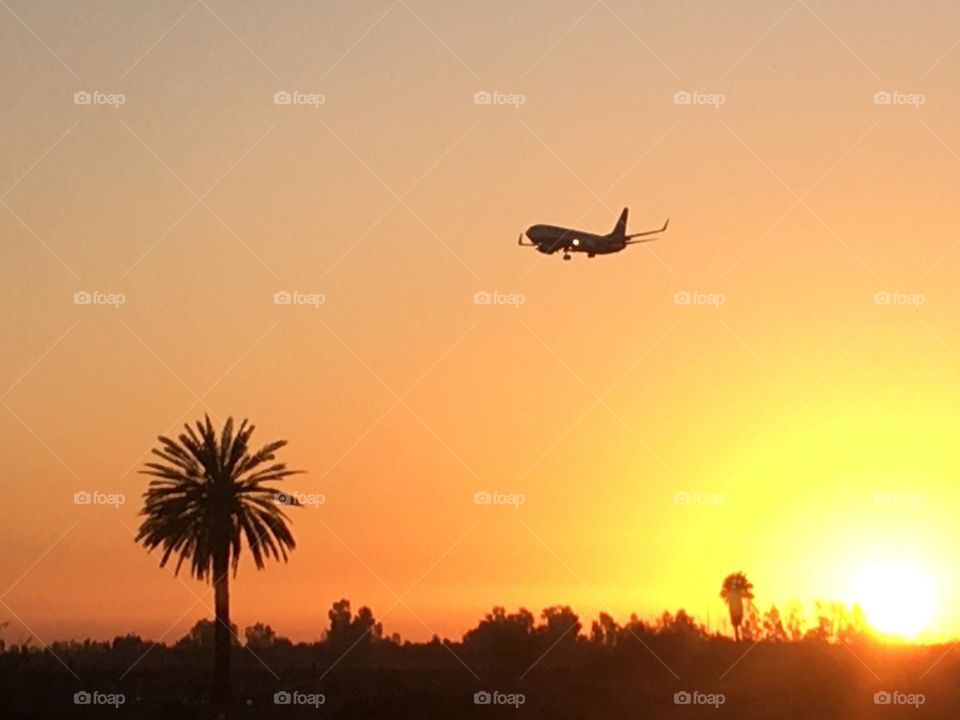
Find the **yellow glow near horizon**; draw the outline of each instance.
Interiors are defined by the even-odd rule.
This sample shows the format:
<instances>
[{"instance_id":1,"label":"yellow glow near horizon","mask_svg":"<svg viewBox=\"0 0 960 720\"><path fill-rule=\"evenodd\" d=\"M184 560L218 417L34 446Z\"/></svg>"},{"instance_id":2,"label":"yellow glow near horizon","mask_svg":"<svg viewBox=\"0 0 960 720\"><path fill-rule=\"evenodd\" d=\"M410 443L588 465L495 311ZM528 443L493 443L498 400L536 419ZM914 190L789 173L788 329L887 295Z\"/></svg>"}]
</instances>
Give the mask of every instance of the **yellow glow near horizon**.
<instances>
[{"instance_id":1,"label":"yellow glow near horizon","mask_svg":"<svg viewBox=\"0 0 960 720\"><path fill-rule=\"evenodd\" d=\"M870 625L879 632L912 640L920 633L929 629L937 609L937 590L929 575L919 566L908 562L893 562L885 561L864 565L854 578L851 587L851 596L862 608Z\"/></svg>"}]
</instances>

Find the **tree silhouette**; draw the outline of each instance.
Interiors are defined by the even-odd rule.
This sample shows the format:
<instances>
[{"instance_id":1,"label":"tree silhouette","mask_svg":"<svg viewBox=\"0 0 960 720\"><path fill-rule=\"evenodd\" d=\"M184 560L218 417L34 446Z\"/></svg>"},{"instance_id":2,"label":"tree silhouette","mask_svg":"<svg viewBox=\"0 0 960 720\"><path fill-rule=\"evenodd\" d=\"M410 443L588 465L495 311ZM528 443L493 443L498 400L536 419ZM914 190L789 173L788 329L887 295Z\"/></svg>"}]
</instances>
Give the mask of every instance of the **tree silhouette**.
<instances>
[{"instance_id":1,"label":"tree silhouette","mask_svg":"<svg viewBox=\"0 0 960 720\"><path fill-rule=\"evenodd\" d=\"M266 650L275 647L281 643L290 643L286 639L278 637L276 633L270 625L258 622L253 625L246 627L244 632L245 646L256 651Z\"/></svg>"},{"instance_id":2,"label":"tree silhouette","mask_svg":"<svg viewBox=\"0 0 960 720\"><path fill-rule=\"evenodd\" d=\"M271 442L255 452L250 452L249 443L254 427L244 418L235 434L233 419L228 418L218 438L209 417L205 415L204 422L197 421L194 428L187 424L176 440L161 436L152 453L163 461L146 463L141 473L153 476L144 495L143 520L135 540L151 551L162 546L161 567L173 556L177 556L175 574L188 559L191 574L198 579L211 582L215 593L214 681L213 696L216 702L225 703L230 697L230 654L232 629L229 608L229 569L236 573L244 539L255 564L261 570L267 558L287 560L288 550L294 549L295 542L287 524L289 520L278 504L297 505L296 499L264 484L298 473L275 461L275 453L287 444L284 440Z\"/></svg>"},{"instance_id":3,"label":"tree silhouette","mask_svg":"<svg viewBox=\"0 0 960 720\"><path fill-rule=\"evenodd\" d=\"M615 645L621 629L613 618L605 612L600 612L597 620L592 622L591 629L591 641L597 645L611 646Z\"/></svg>"},{"instance_id":4,"label":"tree silhouette","mask_svg":"<svg viewBox=\"0 0 960 720\"><path fill-rule=\"evenodd\" d=\"M727 605L734 630L735 640L739 641L741 637L740 629L744 616L744 601L753 601L753 585L742 571L727 576L724 580L720 595Z\"/></svg>"},{"instance_id":5,"label":"tree silhouette","mask_svg":"<svg viewBox=\"0 0 960 720\"><path fill-rule=\"evenodd\" d=\"M525 657L531 647L534 634L535 618L531 612L521 607L517 613L507 613L503 606L495 606L479 623L476 627L467 631L463 637L463 642L466 647L473 650L482 656L498 661L514 660Z\"/></svg>"},{"instance_id":6,"label":"tree silhouette","mask_svg":"<svg viewBox=\"0 0 960 720\"><path fill-rule=\"evenodd\" d=\"M556 643L575 643L582 627L578 617L569 606L553 606L544 609L541 614L544 624L535 631L545 638L549 647Z\"/></svg>"},{"instance_id":7,"label":"tree silhouette","mask_svg":"<svg viewBox=\"0 0 960 720\"><path fill-rule=\"evenodd\" d=\"M330 624L325 640L328 646L339 652L345 649L351 649L357 645L368 645L382 640L383 634L382 624L375 620L372 610L367 606L360 607L355 616L351 610L350 600L344 598L334 603L328 613Z\"/></svg>"},{"instance_id":8,"label":"tree silhouette","mask_svg":"<svg viewBox=\"0 0 960 720\"><path fill-rule=\"evenodd\" d=\"M686 610L679 608L674 616L666 610L661 616L656 629L658 634L676 641L682 641L699 640L708 637L707 629L696 621Z\"/></svg>"},{"instance_id":9,"label":"tree silhouette","mask_svg":"<svg viewBox=\"0 0 960 720\"><path fill-rule=\"evenodd\" d=\"M216 622L209 619L201 618L189 629L187 633L175 643L175 647L183 649L215 649L216 637ZM239 644L238 628L236 624L230 624L231 644L235 646Z\"/></svg>"},{"instance_id":10,"label":"tree silhouette","mask_svg":"<svg viewBox=\"0 0 960 720\"><path fill-rule=\"evenodd\" d=\"M784 627L781 615L777 608L774 604L763 616L762 622L763 634L763 639L772 642L784 642L788 639L787 635L787 631Z\"/></svg>"}]
</instances>

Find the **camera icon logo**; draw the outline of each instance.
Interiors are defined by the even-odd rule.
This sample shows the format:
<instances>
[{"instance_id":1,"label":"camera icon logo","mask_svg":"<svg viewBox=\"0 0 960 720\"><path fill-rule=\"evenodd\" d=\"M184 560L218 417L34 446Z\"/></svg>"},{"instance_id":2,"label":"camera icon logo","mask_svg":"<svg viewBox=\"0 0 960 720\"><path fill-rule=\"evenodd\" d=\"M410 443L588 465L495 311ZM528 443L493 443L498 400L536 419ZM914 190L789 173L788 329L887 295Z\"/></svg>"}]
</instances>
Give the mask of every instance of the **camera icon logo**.
<instances>
[{"instance_id":1,"label":"camera icon logo","mask_svg":"<svg viewBox=\"0 0 960 720\"><path fill-rule=\"evenodd\" d=\"M73 501L75 505L87 505L91 504L92 500L92 494L86 491L81 491L73 494Z\"/></svg>"},{"instance_id":2,"label":"camera icon logo","mask_svg":"<svg viewBox=\"0 0 960 720\"><path fill-rule=\"evenodd\" d=\"M84 691L79 691L74 694L73 698L74 704L79 705L90 705L92 702L92 696L90 692Z\"/></svg>"},{"instance_id":3,"label":"camera icon logo","mask_svg":"<svg viewBox=\"0 0 960 720\"><path fill-rule=\"evenodd\" d=\"M492 696L490 692L484 691L479 691L474 694L474 704L479 705L490 705L492 702Z\"/></svg>"},{"instance_id":4,"label":"camera icon logo","mask_svg":"<svg viewBox=\"0 0 960 720\"><path fill-rule=\"evenodd\" d=\"M85 91L79 91L73 94L73 98L74 104L79 105L88 105L92 103L92 93Z\"/></svg>"},{"instance_id":5,"label":"camera icon logo","mask_svg":"<svg viewBox=\"0 0 960 720\"><path fill-rule=\"evenodd\" d=\"M474 104L479 105L490 105L492 102L492 94L487 91L479 91L474 93L473 98Z\"/></svg>"},{"instance_id":6,"label":"camera icon logo","mask_svg":"<svg viewBox=\"0 0 960 720\"><path fill-rule=\"evenodd\" d=\"M884 691L879 691L874 694L873 701L874 699L874 704L881 705L887 705L891 704L892 698L891 693Z\"/></svg>"},{"instance_id":7,"label":"camera icon logo","mask_svg":"<svg viewBox=\"0 0 960 720\"><path fill-rule=\"evenodd\" d=\"M487 305L491 304L492 298L491 293L487 291L479 291L474 294L473 299L475 304L480 305Z\"/></svg>"},{"instance_id":8,"label":"camera icon logo","mask_svg":"<svg viewBox=\"0 0 960 720\"><path fill-rule=\"evenodd\" d=\"M678 305L687 305L691 304L691 293L687 291L677 291L673 296L674 303Z\"/></svg>"},{"instance_id":9,"label":"camera icon logo","mask_svg":"<svg viewBox=\"0 0 960 720\"><path fill-rule=\"evenodd\" d=\"M681 105L688 105L692 103L692 94L688 91L676 91L673 96L673 100L674 104Z\"/></svg>"},{"instance_id":10,"label":"camera icon logo","mask_svg":"<svg viewBox=\"0 0 960 720\"><path fill-rule=\"evenodd\" d=\"M279 105L288 105L292 104L293 97L291 93L287 91L279 91L274 93L273 98L274 104Z\"/></svg>"},{"instance_id":11,"label":"camera icon logo","mask_svg":"<svg viewBox=\"0 0 960 720\"><path fill-rule=\"evenodd\" d=\"M874 294L873 298L875 304L880 305L887 305L891 304L891 293L887 291L879 291Z\"/></svg>"},{"instance_id":12,"label":"camera icon logo","mask_svg":"<svg viewBox=\"0 0 960 720\"><path fill-rule=\"evenodd\" d=\"M473 495L474 504L479 505L488 505L492 503L492 496L490 492L484 491L478 491Z\"/></svg>"},{"instance_id":13,"label":"camera icon logo","mask_svg":"<svg viewBox=\"0 0 960 720\"><path fill-rule=\"evenodd\" d=\"M79 305L86 305L91 304L92 300L92 294L86 291L79 291L74 293L73 300L74 304Z\"/></svg>"},{"instance_id":14,"label":"camera icon logo","mask_svg":"<svg viewBox=\"0 0 960 720\"><path fill-rule=\"evenodd\" d=\"M274 293L273 298L274 304L279 305L288 305L292 303L292 294L287 291L278 291Z\"/></svg>"},{"instance_id":15,"label":"camera icon logo","mask_svg":"<svg viewBox=\"0 0 960 720\"><path fill-rule=\"evenodd\" d=\"M873 96L873 100L874 104L879 105L890 105L892 102L892 94L887 91L877 91Z\"/></svg>"},{"instance_id":16,"label":"camera icon logo","mask_svg":"<svg viewBox=\"0 0 960 720\"><path fill-rule=\"evenodd\" d=\"M675 504L682 505L689 505L692 501L692 497L690 493L685 491L679 491L674 496L674 500Z\"/></svg>"},{"instance_id":17,"label":"camera icon logo","mask_svg":"<svg viewBox=\"0 0 960 720\"><path fill-rule=\"evenodd\" d=\"M292 696L290 692L284 691L278 691L273 695L274 704L279 705L290 705L292 702Z\"/></svg>"},{"instance_id":18,"label":"camera icon logo","mask_svg":"<svg viewBox=\"0 0 960 720\"><path fill-rule=\"evenodd\" d=\"M692 703L692 696L690 692L684 691L679 691L674 694L673 698L675 704L680 705L688 705Z\"/></svg>"}]
</instances>

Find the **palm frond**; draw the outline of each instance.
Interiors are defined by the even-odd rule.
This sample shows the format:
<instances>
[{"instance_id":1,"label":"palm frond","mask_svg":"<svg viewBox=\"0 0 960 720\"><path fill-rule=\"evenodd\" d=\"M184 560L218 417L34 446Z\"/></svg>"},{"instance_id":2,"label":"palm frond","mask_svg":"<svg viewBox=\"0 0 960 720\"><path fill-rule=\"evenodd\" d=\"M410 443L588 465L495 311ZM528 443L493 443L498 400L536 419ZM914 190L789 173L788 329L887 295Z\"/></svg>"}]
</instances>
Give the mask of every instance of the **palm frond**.
<instances>
[{"instance_id":1,"label":"palm frond","mask_svg":"<svg viewBox=\"0 0 960 720\"><path fill-rule=\"evenodd\" d=\"M288 444L282 440L268 443L252 454L248 449L254 426L244 419L237 426L230 417L218 433L206 414L202 421L185 425L175 440L161 435L152 451L153 460L146 462L139 472L152 477L143 496L142 521L135 540L149 550L161 549L160 566L174 560L176 573L186 564L198 579L210 579L219 565L232 568L235 574L245 544L256 566L263 569L267 558L286 561L295 543L284 508L298 505L295 498L268 484L278 482L301 471L288 469L285 463L276 461L276 452Z\"/></svg>"}]
</instances>

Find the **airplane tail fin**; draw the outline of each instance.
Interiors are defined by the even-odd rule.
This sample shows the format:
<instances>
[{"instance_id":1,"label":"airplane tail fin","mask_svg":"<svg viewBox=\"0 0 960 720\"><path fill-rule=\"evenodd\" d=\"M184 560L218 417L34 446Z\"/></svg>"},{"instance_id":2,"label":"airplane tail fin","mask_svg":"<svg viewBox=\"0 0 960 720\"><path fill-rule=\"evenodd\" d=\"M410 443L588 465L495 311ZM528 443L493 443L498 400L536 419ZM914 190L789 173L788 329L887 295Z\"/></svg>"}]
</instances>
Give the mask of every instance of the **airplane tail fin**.
<instances>
[{"instance_id":1,"label":"airplane tail fin","mask_svg":"<svg viewBox=\"0 0 960 720\"><path fill-rule=\"evenodd\" d=\"M614 235L622 238L626 238L626 231L628 215L628 208L625 207L622 212L614 228L613 233Z\"/></svg>"}]
</instances>

